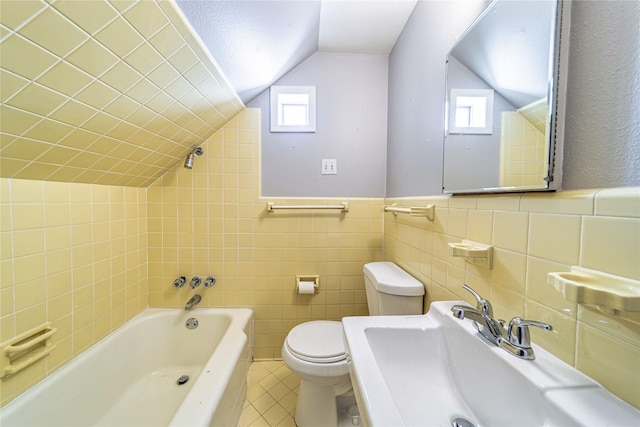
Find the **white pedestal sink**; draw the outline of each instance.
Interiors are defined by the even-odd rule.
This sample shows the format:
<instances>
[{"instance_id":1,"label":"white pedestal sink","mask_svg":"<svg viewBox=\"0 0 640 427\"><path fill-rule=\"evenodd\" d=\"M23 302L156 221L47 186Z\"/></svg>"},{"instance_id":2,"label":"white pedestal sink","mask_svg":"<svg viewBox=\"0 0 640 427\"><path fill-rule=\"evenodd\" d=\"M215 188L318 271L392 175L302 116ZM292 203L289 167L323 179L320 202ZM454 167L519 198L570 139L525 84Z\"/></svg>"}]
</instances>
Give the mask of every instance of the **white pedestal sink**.
<instances>
[{"instance_id":1,"label":"white pedestal sink","mask_svg":"<svg viewBox=\"0 0 640 427\"><path fill-rule=\"evenodd\" d=\"M470 320L459 320L451 314L450 307L463 301L433 302L428 314L420 316L351 317L342 319L351 377L363 421L367 425L377 427L422 426L452 426L455 419L466 420L476 427L577 426L640 426L640 412L610 393L596 382L542 349L534 346L536 359L531 361L519 359L487 341L474 329Z\"/></svg>"}]
</instances>

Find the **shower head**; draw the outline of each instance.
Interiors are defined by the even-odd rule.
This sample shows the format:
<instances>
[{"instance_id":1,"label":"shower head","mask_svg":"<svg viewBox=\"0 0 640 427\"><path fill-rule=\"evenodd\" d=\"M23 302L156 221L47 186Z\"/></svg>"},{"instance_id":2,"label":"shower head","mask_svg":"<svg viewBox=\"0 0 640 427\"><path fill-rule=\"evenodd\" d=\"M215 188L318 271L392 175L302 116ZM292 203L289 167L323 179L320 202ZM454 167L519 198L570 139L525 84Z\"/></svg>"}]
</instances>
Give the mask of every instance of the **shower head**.
<instances>
[{"instance_id":1,"label":"shower head","mask_svg":"<svg viewBox=\"0 0 640 427\"><path fill-rule=\"evenodd\" d=\"M198 146L190 152L187 156L185 160L184 167L188 169L192 169L195 156L199 156L203 154L204 152L203 148L199 146Z\"/></svg>"}]
</instances>

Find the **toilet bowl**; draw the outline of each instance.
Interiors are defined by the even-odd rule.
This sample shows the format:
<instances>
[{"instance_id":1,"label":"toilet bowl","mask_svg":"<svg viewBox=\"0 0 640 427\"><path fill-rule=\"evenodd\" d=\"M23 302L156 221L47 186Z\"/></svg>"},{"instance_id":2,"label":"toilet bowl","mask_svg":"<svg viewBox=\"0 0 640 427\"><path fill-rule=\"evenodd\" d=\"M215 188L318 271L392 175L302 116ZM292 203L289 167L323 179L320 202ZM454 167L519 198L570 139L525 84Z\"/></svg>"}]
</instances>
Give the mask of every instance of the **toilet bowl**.
<instances>
[{"instance_id":1,"label":"toilet bowl","mask_svg":"<svg viewBox=\"0 0 640 427\"><path fill-rule=\"evenodd\" d=\"M298 325L292 329L285 340L282 351L283 360L291 370L301 378L295 417L296 424L300 427L326 427L337 426L338 412L335 398L352 389L350 380L342 334L342 327L341 322L333 321L312 321Z\"/></svg>"},{"instance_id":2,"label":"toilet bowl","mask_svg":"<svg viewBox=\"0 0 640 427\"><path fill-rule=\"evenodd\" d=\"M342 324L336 321L311 321L295 326L286 337L282 350L282 356L285 363L301 380L295 416L297 427L338 427L339 423L337 398L346 394L352 389L344 346ZM422 314L424 285L392 262L375 262L364 265L365 285L370 315L413 314Z\"/></svg>"}]
</instances>

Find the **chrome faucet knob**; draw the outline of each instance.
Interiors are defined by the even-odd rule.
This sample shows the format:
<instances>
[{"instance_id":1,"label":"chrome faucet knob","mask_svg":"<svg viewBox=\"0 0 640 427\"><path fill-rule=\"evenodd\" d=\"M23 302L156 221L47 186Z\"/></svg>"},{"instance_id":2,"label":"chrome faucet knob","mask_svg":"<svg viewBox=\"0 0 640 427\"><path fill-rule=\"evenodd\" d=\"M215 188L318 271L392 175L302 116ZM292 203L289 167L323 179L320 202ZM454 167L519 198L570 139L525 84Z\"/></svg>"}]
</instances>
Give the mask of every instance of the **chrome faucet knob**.
<instances>
[{"instance_id":1,"label":"chrome faucet knob","mask_svg":"<svg viewBox=\"0 0 640 427\"><path fill-rule=\"evenodd\" d=\"M217 281L215 276L208 276L203 283L203 286L206 288L212 287L216 282Z\"/></svg>"},{"instance_id":2,"label":"chrome faucet knob","mask_svg":"<svg viewBox=\"0 0 640 427\"><path fill-rule=\"evenodd\" d=\"M462 287L467 291L472 294L476 301L476 308L491 317L493 317L493 311L491 303L485 299L469 286L463 283Z\"/></svg>"},{"instance_id":3,"label":"chrome faucet knob","mask_svg":"<svg viewBox=\"0 0 640 427\"><path fill-rule=\"evenodd\" d=\"M175 288L179 288L183 287L186 282L186 278L185 276L181 276L174 280L173 285Z\"/></svg>"},{"instance_id":4,"label":"chrome faucet knob","mask_svg":"<svg viewBox=\"0 0 640 427\"><path fill-rule=\"evenodd\" d=\"M534 326L549 331L553 329L551 325L536 321L524 320L518 317L514 317L509 323L507 330L507 341L515 347L524 348L530 348L531 344L530 335L528 326Z\"/></svg>"},{"instance_id":5,"label":"chrome faucet knob","mask_svg":"<svg viewBox=\"0 0 640 427\"><path fill-rule=\"evenodd\" d=\"M189 286L193 289L201 284L202 280L200 277L201 276L194 276L191 280L189 284Z\"/></svg>"}]
</instances>

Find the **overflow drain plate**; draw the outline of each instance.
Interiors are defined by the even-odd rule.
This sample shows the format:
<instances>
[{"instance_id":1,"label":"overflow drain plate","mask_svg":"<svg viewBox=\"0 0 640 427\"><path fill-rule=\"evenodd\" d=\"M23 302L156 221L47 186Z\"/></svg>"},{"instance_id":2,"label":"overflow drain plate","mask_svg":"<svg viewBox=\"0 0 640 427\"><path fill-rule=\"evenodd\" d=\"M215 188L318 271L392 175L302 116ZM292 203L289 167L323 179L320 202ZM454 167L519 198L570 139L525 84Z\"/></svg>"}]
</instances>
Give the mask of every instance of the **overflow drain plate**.
<instances>
[{"instance_id":1,"label":"overflow drain plate","mask_svg":"<svg viewBox=\"0 0 640 427\"><path fill-rule=\"evenodd\" d=\"M186 325L187 329L193 329L197 328L198 324L198 320L195 318L190 318L186 321Z\"/></svg>"}]
</instances>

